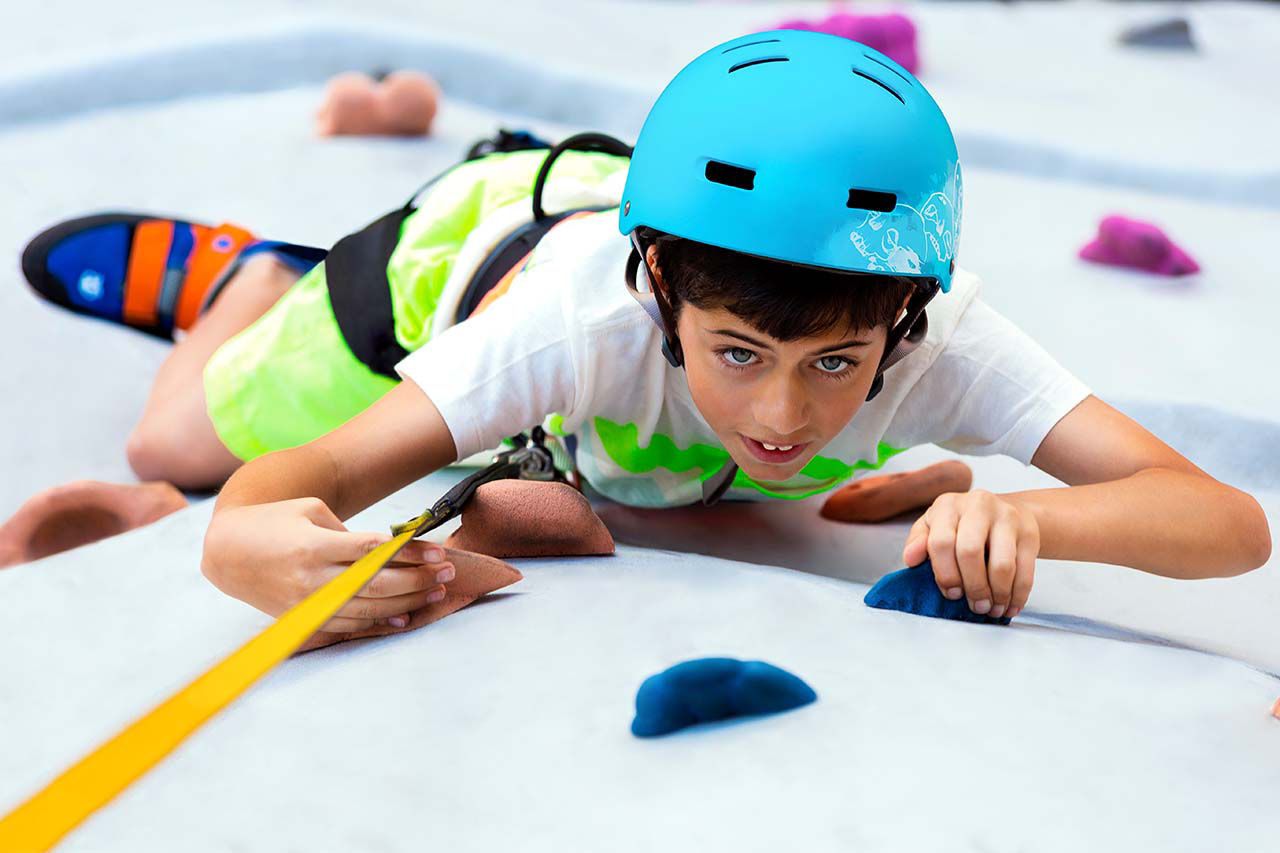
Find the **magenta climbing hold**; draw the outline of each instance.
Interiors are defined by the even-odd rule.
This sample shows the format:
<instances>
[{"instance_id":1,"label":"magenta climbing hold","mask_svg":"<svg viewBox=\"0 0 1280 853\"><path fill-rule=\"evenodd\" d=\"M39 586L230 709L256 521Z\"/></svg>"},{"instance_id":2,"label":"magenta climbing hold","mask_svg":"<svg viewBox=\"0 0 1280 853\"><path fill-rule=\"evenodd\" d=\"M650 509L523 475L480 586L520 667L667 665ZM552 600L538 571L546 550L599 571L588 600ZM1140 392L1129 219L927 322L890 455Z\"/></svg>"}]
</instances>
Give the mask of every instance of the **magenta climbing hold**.
<instances>
[{"instance_id":1,"label":"magenta climbing hold","mask_svg":"<svg viewBox=\"0 0 1280 853\"><path fill-rule=\"evenodd\" d=\"M785 21L770 29L790 29L822 32L847 38L864 44L888 56L914 75L919 66L916 27L910 18L900 13L892 13L880 15L865 15L837 12L820 21L807 21L799 19Z\"/></svg>"},{"instance_id":2,"label":"magenta climbing hold","mask_svg":"<svg viewBox=\"0 0 1280 853\"><path fill-rule=\"evenodd\" d=\"M1167 276L1188 275L1199 271L1200 267L1190 255L1177 245L1158 227L1153 224L1112 214L1101 221L1096 238L1079 250L1079 257L1092 262L1133 268Z\"/></svg>"}]
</instances>

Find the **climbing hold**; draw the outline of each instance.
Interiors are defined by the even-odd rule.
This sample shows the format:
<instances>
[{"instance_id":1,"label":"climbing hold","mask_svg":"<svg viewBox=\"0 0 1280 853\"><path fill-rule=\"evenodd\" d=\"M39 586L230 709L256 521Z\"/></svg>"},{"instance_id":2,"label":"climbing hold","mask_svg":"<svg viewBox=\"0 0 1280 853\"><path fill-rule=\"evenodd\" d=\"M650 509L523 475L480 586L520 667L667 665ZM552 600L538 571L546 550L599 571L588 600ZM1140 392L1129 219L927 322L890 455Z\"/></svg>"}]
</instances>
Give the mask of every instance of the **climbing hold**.
<instances>
[{"instance_id":1,"label":"climbing hold","mask_svg":"<svg viewBox=\"0 0 1280 853\"><path fill-rule=\"evenodd\" d=\"M936 585L930 560L919 565L897 571L885 576L870 589L864 598L864 603L873 608L895 610L922 616L985 624L1009 625L1010 621L1008 617L994 618L971 611L965 599L951 600L944 597Z\"/></svg>"},{"instance_id":2,"label":"climbing hold","mask_svg":"<svg viewBox=\"0 0 1280 853\"><path fill-rule=\"evenodd\" d=\"M789 29L822 32L850 39L868 46L888 56L913 74L917 72L919 65L916 27L910 18L898 12L881 15L862 15L846 13L835 13L820 21L810 21L795 19L782 22L772 29Z\"/></svg>"},{"instance_id":3,"label":"climbing hold","mask_svg":"<svg viewBox=\"0 0 1280 853\"><path fill-rule=\"evenodd\" d=\"M462 526L446 540L445 546L503 558L514 557L605 555L614 553L615 545L611 535L583 495L566 483L511 479L482 484L462 512Z\"/></svg>"},{"instance_id":4,"label":"climbing hold","mask_svg":"<svg viewBox=\"0 0 1280 853\"><path fill-rule=\"evenodd\" d=\"M946 460L918 470L863 478L840 488L825 501L820 512L823 518L850 523L875 523L887 520L908 511L927 508L943 493L968 491L972 483L972 472L968 465L958 460Z\"/></svg>"},{"instance_id":5,"label":"climbing hold","mask_svg":"<svg viewBox=\"0 0 1280 853\"><path fill-rule=\"evenodd\" d=\"M742 661L730 658L704 658L683 662L648 678L642 684L636 696L636 714L631 726L632 733L640 738L666 734L699 723L741 716L782 712L813 702L818 696L803 680L777 667L761 661Z\"/></svg>"},{"instance_id":6,"label":"climbing hold","mask_svg":"<svg viewBox=\"0 0 1280 853\"><path fill-rule=\"evenodd\" d=\"M440 97L439 87L429 76L413 71L382 72L377 79L358 72L346 72L331 79L326 88L324 99L316 114L316 133L321 136L342 135L422 135L428 133L438 108Z\"/></svg>"},{"instance_id":7,"label":"climbing hold","mask_svg":"<svg viewBox=\"0 0 1280 853\"><path fill-rule=\"evenodd\" d=\"M169 483L160 481L131 484L117 484L88 480L80 480L51 488L38 493L26 501L11 518L0 525L0 567L32 561L144 526L187 506L186 497Z\"/></svg>"},{"instance_id":8,"label":"climbing hold","mask_svg":"<svg viewBox=\"0 0 1280 853\"><path fill-rule=\"evenodd\" d=\"M1123 31L1120 37L1121 43L1132 46L1172 49L1194 50L1196 46L1192 37L1190 25L1186 18L1176 17L1153 22L1140 24Z\"/></svg>"},{"instance_id":9,"label":"climbing hold","mask_svg":"<svg viewBox=\"0 0 1280 853\"><path fill-rule=\"evenodd\" d=\"M1186 275L1199 271L1199 265L1155 225L1117 215L1104 217L1099 225L1097 237L1079 250L1079 257L1092 262L1134 268L1166 276Z\"/></svg>"}]
</instances>

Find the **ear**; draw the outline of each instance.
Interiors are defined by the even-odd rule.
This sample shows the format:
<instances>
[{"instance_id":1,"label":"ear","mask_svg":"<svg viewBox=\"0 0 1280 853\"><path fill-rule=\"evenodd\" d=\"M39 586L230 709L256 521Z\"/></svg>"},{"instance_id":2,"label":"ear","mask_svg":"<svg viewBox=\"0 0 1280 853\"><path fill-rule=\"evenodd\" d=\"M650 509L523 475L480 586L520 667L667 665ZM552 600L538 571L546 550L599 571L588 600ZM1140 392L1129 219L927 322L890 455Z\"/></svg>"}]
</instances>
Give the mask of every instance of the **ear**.
<instances>
[{"instance_id":1,"label":"ear","mask_svg":"<svg viewBox=\"0 0 1280 853\"><path fill-rule=\"evenodd\" d=\"M658 297L663 301L667 302L667 289L658 264L659 251L656 244L651 244L645 251L645 261L648 268L650 281Z\"/></svg>"},{"instance_id":2,"label":"ear","mask_svg":"<svg viewBox=\"0 0 1280 853\"><path fill-rule=\"evenodd\" d=\"M912 299L913 293L908 293L899 307L899 309L896 313L893 321L888 328L891 330L896 327L903 318Z\"/></svg>"}]
</instances>

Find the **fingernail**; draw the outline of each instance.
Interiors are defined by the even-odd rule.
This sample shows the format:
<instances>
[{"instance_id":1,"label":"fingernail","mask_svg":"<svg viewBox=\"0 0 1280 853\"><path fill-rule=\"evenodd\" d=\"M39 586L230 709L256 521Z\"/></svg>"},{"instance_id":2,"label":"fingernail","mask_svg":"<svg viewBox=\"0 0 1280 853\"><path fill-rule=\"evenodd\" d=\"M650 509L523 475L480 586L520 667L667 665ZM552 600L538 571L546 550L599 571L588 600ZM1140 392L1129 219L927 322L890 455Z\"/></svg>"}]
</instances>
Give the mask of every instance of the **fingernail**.
<instances>
[{"instance_id":1,"label":"fingernail","mask_svg":"<svg viewBox=\"0 0 1280 853\"><path fill-rule=\"evenodd\" d=\"M946 598L953 600L957 600L962 597L963 592L961 588L954 587L946 589L945 594Z\"/></svg>"},{"instance_id":2,"label":"fingernail","mask_svg":"<svg viewBox=\"0 0 1280 853\"><path fill-rule=\"evenodd\" d=\"M395 616L388 619L389 624L395 627L406 627L408 623L407 617L403 616Z\"/></svg>"},{"instance_id":3,"label":"fingernail","mask_svg":"<svg viewBox=\"0 0 1280 853\"><path fill-rule=\"evenodd\" d=\"M973 603L971 610L976 613L981 614L986 614L991 608L991 601L987 599L983 599Z\"/></svg>"},{"instance_id":4,"label":"fingernail","mask_svg":"<svg viewBox=\"0 0 1280 853\"><path fill-rule=\"evenodd\" d=\"M1007 614L1008 618L1012 619L1019 615L1022 609L1018 607L1014 607Z\"/></svg>"},{"instance_id":5,"label":"fingernail","mask_svg":"<svg viewBox=\"0 0 1280 853\"><path fill-rule=\"evenodd\" d=\"M993 618L1001 618L1004 614L1006 606L998 604L992 608L989 615Z\"/></svg>"},{"instance_id":6,"label":"fingernail","mask_svg":"<svg viewBox=\"0 0 1280 853\"><path fill-rule=\"evenodd\" d=\"M427 563L436 563L444 561L445 557L445 553L443 549L437 548L431 548L426 553L425 557Z\"/></svg>"},{"instance_id":7,"label":"fingernail","mask_svg":"<svg viewBox=\"0 0 1280 853\"><path fill-rule=\"evenodd\" d=\"M446 592L442 590L431 593L426 600L430 603L438 602L444 599L446 594Z\"/></svg>"},{"instance_id":8,"label":"fingernail","mask_svg":"<svg viewBox=\"0 0 1280 853\"><path fill-rule=\"evenodd\" d=\"M453 567L449 567L440 571L436 574L435 578L438 583L444 583L453 580L455 577L455 570Z\"/></svg>"}]
</instances>

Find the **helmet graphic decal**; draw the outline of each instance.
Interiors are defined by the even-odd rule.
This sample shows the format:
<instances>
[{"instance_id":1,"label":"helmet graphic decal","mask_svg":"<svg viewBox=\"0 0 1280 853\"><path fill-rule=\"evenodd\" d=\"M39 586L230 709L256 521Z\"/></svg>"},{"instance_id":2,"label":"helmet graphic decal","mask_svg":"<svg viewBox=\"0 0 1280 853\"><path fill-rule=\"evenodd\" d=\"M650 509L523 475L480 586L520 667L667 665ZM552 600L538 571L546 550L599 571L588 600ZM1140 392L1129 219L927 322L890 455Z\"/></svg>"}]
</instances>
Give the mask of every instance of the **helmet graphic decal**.
<instances>
[{"instance_id":1,"label":"helmet graphic decal","mask_svg":"<svg viewBox=\"0 0 1280 853\"><path fill-rule=\"evenodd\" d=\"M933 193L923 200L919 208L901 202L889 213L869 211L861 222L850 232L849 239L866 264L868 270L895 274L918 275L932 262L947 264L953 257L957 245L961 184L958 164L945 190Z\"/></svg>"},{"instance_id":2,"label":"helmet graphic decal","mask_svg":"<svg viewBox=\"0 0 1280 853\"><path fill-rule=\"evenodd\" d=\"M899 204L892 215L879 212L869 212L863 223L851 232L850 239L855 247L865 259L868 270L892 273L917 274L921 272L922 251L918 251L920 240L911 240L910 244L904 245L898 228L889 223L904 224L903 208L914 211L910 206Z\"/></svg>"}]
</instances>

